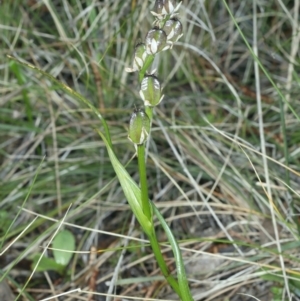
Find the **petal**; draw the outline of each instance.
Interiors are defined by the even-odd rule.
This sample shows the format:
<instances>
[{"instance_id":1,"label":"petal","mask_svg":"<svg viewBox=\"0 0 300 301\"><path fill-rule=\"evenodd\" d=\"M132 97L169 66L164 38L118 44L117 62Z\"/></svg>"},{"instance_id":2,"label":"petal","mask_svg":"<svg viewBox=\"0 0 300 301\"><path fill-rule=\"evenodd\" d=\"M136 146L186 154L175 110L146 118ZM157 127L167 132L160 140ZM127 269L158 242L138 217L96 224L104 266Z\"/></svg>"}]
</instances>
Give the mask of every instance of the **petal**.
<instances>
[{"instance_id":1,"label":"petal","mask_svg":"<svg viewBox=\"0 0 300 301\"><path fill-rule=\"evenodd\" d=\"M153 39L151 43L150 49L151 47L151 53L153 54L157 53L158 45L158 43Z\"/></svg>"},{"instance_id":2,"label":"petal","mask_svg":"<svg viewBox=\"0 0 300 301\"><path fill-rule=\"evenodd\" d=\"M136 69L128 67L126 67L125 70L126 72L131 73L137 71Z\"/></svg>"},{"instance_id":3,"label":"petal","mask_svg":"<svg viewBox=\"0 0 300 301\"><path fill-rule=\"evenodd\" d=\"M174 7L172 2L170 0L168 4L169 6L169 13L172 13L174 11L175 7Z\"/></svg>"},{"instance_id":4,"label":"petal","mask_svg":"<svg viewBox=\"0 0 300 301\"><path fill-rule=\"evenodd\" d=\"M140 89L139 94L143 101L145 101L145 97L143 91L141 90Z\"/></svg>"}]
</instances>

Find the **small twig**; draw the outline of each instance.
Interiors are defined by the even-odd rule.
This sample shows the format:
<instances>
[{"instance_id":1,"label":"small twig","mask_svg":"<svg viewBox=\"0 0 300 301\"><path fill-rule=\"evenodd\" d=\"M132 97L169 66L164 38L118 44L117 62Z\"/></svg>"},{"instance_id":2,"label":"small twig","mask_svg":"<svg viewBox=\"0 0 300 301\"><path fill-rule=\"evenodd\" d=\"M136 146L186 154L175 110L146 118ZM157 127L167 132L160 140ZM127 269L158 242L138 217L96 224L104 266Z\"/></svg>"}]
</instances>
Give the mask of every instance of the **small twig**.
<instances>
[{"instance_id":1,"label":"small twig","mask_svg":"<svg viewBox=\"0 0 300 301\"><path fill-rule=\"evenodd\" d=\"M92 292L94 292L96 289L96 285L98 273L98 270L96 266L95 268L95 264L97 256L97 249L93 246L92 245L90 252L91 252L90 254L89 265L92 271L91 270L91 274L89 278L89 291L91 291L90 295L89 293L87 299L88 301L92 301L94 296Z\"/></svg>"}]
</instances>

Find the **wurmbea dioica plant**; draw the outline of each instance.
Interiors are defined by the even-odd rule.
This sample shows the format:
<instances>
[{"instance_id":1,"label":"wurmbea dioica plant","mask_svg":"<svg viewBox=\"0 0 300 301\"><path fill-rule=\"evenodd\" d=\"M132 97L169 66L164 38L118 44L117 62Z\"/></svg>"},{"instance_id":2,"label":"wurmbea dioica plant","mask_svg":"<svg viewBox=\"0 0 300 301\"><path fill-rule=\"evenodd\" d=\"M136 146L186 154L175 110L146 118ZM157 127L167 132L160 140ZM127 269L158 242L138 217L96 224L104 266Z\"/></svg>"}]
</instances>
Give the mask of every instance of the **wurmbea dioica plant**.
<instances>
[{"instance_id":1,"label":"wurmbea dioica plant","mask_svg":"<svg viewBox=\"0 0 300 301\"><path fill-rule=\"evenodd\" d=\"M148 73L155 56L158 53L170 49L173 45L182 35L182 24L176 17L181 2L176 6L174 0L156 0L152 14L155 18L154 27L147 32L144 43L137 44L135 48L133 64L133 68L125 68L129 72L139 71L140 95L144 106L133 112L130 119L128 135L129 140L134 143L137 153L140 177L141 197L140 203L141 207L140 217L137 216L143 229L148 236L155 256L163 274L171 286L178 295L181 300L188 301L193 300L188 286L181 254L179 247L171 231L155 206L149 199L146 173L145 154L145 142L149 136L154 107L158 105L164 98L160 81L154 74L155 70L150 73ZM176 264L177 278L170 274L166 263L161 253L160 247L157 240L153 220L153 212L157 216L163 227L167 235L175 257Z\"/></svg>"}]
</instances>

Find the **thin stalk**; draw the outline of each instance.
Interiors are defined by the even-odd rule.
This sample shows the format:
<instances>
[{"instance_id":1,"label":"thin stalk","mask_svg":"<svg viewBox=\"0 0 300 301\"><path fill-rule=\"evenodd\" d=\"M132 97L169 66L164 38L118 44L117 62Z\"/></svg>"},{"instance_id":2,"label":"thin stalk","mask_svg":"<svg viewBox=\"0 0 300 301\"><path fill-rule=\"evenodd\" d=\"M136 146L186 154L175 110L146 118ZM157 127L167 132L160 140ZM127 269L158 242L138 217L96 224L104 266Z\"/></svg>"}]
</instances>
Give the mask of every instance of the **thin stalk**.
<instances>
[{"instance_id":1,"label":"thin stalk","mask_svg":"<svg viewBox=\"0 0 300 301\"><path fill-rule=\"evenodd\" d=\"M144 77L146 72L151 65L154 59L154 55L148 55L146 59L142 68L139 73L139 83L141 83Z\"/></svg>"},{"instance_id":2,"label":"thin stalk","mask_svg":"<svg viewBox=\"0 0 300 301\"><path fill-rule=\"evenodd\" d=\"M188 299L182 299L182 296L179 285L177 281L170 272L163 256L161 252L161 250L155 234L153 228L153 233L148 237L150 241L151 246L157 262L160 268L160 269L164 276L167 281L180 298L181 300L188 301Z\"/></svg>"},{"instance_id":3,"label":"thin stalk","mask_svg":"<svg viewBox=\"0 0 300 301\"><path fill-rule=\"evenodd\" d=\"M137 146L137 150L138 162L140 178L141 192L142 206L143 212L151 224L152 222L152 212L150 207L149 200L148 188L146 172L145 155L145 146L146 145L142 144Z\"/></svg>"},{"instance_id":4,"label":"thin stalk","mask_svg":"<svg viewBox=\"0 0 300 301\"><path fill-rule=\"evenodd\" d=\"M145 153L145 146L146 145L142 144L137 146L138 161L140 178L141 194L142 204L142 208L143 212L152 225L152 232L148 235L152 249L157 261L160 268L164 276L175 292L176 292L180 298L181 294L179 285L175 278L171 275L166 263L164 259L155 233L153 221L152 216L152 210L149 199L148 191L148 187L146 174Z\"/></svg>"},{"instance_id":5,"label":"thin stalk","mask_svg":"<svg viewBox=\"0 0 300 301\"><path fill-rule=\"evenodd\" d=\"M153 111L153 107L147 106L145 107L145 111L149 118L151 122L152 125Z\"/></svg>"}]
</instances>

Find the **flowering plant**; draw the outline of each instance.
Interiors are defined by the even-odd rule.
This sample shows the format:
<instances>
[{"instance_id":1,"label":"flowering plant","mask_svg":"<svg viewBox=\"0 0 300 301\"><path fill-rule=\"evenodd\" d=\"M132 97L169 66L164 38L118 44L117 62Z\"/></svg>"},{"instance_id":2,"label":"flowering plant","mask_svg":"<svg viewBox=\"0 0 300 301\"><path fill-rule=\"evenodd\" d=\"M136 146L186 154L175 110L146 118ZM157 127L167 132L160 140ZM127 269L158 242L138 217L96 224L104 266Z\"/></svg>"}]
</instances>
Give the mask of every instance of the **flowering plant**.
<instances>
[{"instance_id":1,"label":"flowering plant","mask_svg":"<svg viewBox=\"0 0 300 301\"><path fill-rule=\"evenodd\" d=\"M138 219L149 239L158 263L164 276L181 300L188 301L193 300L188 285L180 249L169 227L155 206L149 199L146 171L145 144L151 129L151 122L153 114L153 109L163 100L162 87L158 77L154 75L155 71L149 72L149 70L156 54L172 48L174 43L182 36L182 24L176 16L181 3L175 6L175 1L171 0L156 0L152 14L155 18L154 27L147 32L144 43L136 44L133 63L133 68L125 68L129 72L139 71L140 92L140 96L143 101L144 108L134 111L131 117L130 121L128 138L134 143L137 153L140 177L140 181L141 193L139 202L140 206L141 215ZM173 251L175 259L177 271L177 280L169 271L167 265L161 253L160 247L156 237L153 220L153 213L157 216L167 235ZM143 217L141 222L141 216Z\"/></svg>"}]
</instances>

